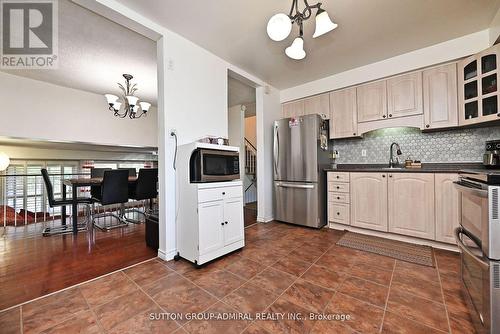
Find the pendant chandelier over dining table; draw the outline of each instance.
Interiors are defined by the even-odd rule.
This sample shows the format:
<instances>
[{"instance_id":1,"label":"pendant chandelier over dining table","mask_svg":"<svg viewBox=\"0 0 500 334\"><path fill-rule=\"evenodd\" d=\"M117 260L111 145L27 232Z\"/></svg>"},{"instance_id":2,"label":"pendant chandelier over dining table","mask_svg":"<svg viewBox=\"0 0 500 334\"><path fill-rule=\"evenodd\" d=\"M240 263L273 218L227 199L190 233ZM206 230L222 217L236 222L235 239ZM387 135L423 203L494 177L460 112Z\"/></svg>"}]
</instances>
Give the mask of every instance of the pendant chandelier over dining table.
<instances>
[{"instance_id":1,"label":"pendant chandelier over dining table","mask_svg":"<svg viewBox=\"0 0 500 334\"><path fill-rule=\"evenodd\" d=\"M303 22L309 19L312 15L313 9L317 9L315 18L316 24L313 38L316 38L325 34L335 29L338 25L333 22L326 11L321 8L322 3L318 3L310 6L307 0L303 0L305 7L301 12L299 9L298 0L292 0L292 5L289 14L280 13L273 16L269 21L267 27L268 36L275 41L282 41L290 35L294 22L299 26L299 36L295 38L292 44L285 49L285 54L289 57L296 60L304 59L306 55L304 48L303 33Z\"/></svg>"},{"instance_id":2,"label":"pendant chandelier over dining table","mask_svg":"<svg viewBox=\"0 0 500 334\"><path fill-rule=\"evenodd\" d=\"M105 94L106 99L108 103L110 111L114 112L114 116L122 118L128 117L132 119L136 119L142 117L143 115L146 116L151 104L143 101L139 102L139 98L133 95L137 90L137 84L131 84L131 80L133 79L133 76L129 74L122 74L125 79L125 86L119 83L118 84L119 88L121 89L123 94L120 100L118 96L111 94ZM122 104L123 106L123 111L122 108Z\"/></svg>"}]
</instances>

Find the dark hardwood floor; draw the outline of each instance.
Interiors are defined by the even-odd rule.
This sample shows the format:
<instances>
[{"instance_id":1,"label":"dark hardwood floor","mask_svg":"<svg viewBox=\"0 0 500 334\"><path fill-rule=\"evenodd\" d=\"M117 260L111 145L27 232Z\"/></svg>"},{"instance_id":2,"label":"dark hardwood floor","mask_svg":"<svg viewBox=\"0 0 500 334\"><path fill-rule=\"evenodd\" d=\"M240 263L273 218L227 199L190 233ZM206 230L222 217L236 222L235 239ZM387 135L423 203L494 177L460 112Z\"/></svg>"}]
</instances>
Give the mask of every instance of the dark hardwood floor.
<instances>
[{"instance_id":1,"label":"dark hardwood floor","mask_svg":"<svg viewBox=\"0 0 500 334\"><path fill-rule=\"evenodd\" d=\"M252 225L256 223L257 221L257 202L252 202L254 203L247 203L244 207L244 226L247 227Z\"/></svg>"},{"instance_id":2,"label":"dark hardwood floor","mask_svg":"<svg viewBox=\"0 0 500 334\"><path fill-rule=\"evenodd\" d=\"M144 240L145 226L141 224L107 232L95 231L95 241L91 241L88 233L84 232L75 237L71 234L47 237L38 236L24 239L4 237L0 238L0 310L88 280L123 268L157 256L157 252L147 247Z\"/></svg>"}]
</instances>

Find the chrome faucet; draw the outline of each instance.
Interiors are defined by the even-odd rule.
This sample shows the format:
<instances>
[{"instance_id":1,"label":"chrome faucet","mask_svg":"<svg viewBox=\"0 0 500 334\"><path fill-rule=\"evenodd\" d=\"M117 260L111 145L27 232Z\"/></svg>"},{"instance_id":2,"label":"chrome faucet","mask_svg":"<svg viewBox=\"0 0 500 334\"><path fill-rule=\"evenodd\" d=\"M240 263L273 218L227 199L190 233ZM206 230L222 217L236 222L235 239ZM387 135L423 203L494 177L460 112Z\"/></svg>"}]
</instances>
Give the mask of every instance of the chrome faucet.
<instances>
[{"instance_id":1,"label":"chrome faucet","mask_svg":"<svg viewBox=\"0 0 500 334\"><path fill-rule=\"evenodd\" d=\"M397 167L395 166L399 165L399 158L398 156L402 155L401 149L398 143L394 142L393 142L390 147L390 154L389 167L392 168ZM395 145L397 148L397 152L396 150L397 155L394 160L394 156L393 149Z\"/></svg>"}]
</instances>

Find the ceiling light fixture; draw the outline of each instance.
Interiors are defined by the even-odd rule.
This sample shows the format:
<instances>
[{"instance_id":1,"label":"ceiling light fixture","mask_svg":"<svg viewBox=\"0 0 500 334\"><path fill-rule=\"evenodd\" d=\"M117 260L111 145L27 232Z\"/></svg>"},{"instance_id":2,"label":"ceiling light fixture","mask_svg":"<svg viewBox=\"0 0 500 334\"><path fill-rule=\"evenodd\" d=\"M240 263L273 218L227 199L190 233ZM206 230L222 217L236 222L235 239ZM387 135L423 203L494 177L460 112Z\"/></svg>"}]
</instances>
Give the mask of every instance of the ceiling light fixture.
<instances>
[{"instance_id":1,"label":"ceiling light fixture","mask_svg":"<svg viewBox=\"0 0 500 334\"><path fill-rule=\"evenodd\" d=\"M298 0L292 0L292 5L289 14L280 13L273 16L269 21L267 27L268 36L274 41L282 41L290 35L294 22L299 26L299 36L295 38L291 46L285 49L285 52L288 57L298 60L305 58L306 54L303 47L303 22L309 19L312 15L313 9L317 9L315 20L315 31L313 37L313 39L326 34L339 26L333 22L326 11L321 8L322 3L318 3L310 6L307 0L303 0L305 7L302 11L299 10L298 5Z\"/></svg>"},{"instance_id":2,"label":"ceiling light fixture","mask_svg":"<svg viewBox=\"0 0 500 334\"><path fill-rule=\"evenodd\" d=\"M147 102L139 102L139 98L133 95L138 90L135 83L133 84L130 82L133 78L133 76L129 74L122 74L125 79L125 86L119 83L117 84L123 93L122 100L117 96L112 94L105 94L106 99L109 106L109 110L114 112L114 116L122 118L128 117L132 119L136 119L142 117L143 115L146 116L151 104ZM120 114L120 110L122 105L124 106L123 110Z\"/></svg>"}]
</instances>

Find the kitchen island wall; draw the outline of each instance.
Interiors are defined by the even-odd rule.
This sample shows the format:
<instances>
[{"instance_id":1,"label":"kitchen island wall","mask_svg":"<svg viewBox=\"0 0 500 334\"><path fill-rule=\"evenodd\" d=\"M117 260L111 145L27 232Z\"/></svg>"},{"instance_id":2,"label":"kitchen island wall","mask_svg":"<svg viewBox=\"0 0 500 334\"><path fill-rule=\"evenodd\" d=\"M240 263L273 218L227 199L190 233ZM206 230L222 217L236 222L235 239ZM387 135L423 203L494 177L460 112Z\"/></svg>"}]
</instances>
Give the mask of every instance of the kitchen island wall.
<instances>
[{"instance_id":1,"label":"kitchen island wall","mask_svg":"<svg viewBox=\"0 0 500 334\"><path fill-rule=\"evenodd\" d=\"M397 142L401 147L403 154L399 159L404 160L409 156L413 159L425 162L482 162L485 141L500 139L500 125L490 127L459 129L434 132L423 132L416 128L390 128L378 130L367 133L361 138L330 140L330 146L339 152L339 156L334 162L339 163L389 163L389 149L392 142ZM362 156L363 150L366 150L366 156Z\"/></svg>"}]
</instances>

